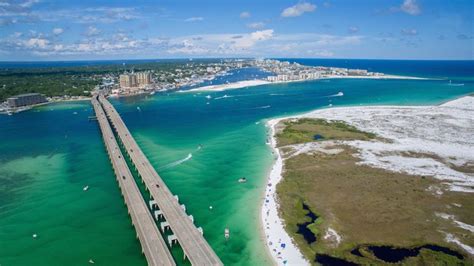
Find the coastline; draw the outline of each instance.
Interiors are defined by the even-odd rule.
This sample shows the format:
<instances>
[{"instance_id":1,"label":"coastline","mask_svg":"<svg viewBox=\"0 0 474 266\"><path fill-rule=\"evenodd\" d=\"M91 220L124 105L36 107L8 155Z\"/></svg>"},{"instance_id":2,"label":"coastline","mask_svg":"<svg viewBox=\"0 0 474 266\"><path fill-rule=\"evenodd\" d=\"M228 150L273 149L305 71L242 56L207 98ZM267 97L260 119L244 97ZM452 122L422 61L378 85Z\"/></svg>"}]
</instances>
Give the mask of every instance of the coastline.
<instances>
[{"instance_id":1,"label":"coastline","mask_svg":"<svg viewBox=\"0 0 474 266\"><path fill-rule=\"evenodd\" d=\"M407 76L392 75L374 76L349 76L331 75L327 75L319 78L311 79L303 79L282 81L278 81L272 82L261 79L250 80L246 80L225 84L205 86L192 89L188 90L179 90L178 92L184 93L187 92L216 92L234 89L238 89L248 87L252 87L264 85L279 84L299 82L313 81L331 79L375 79L379 80L390 79L413 80L432 80L431 78L427 78Z\"/></svg>"},{"instance_id":2,"label":"coastline","mask_svg":"<svg viewBox=\"0 0 474 266\"><path fill-rule=\"evenodd\" d=\"M221 91L233 89L237 89L247 87L251 87L263 85L271 84L271 82L259 79L255 79L257 80L248 80L240 81L232 83L216 85L212 85L208 86L200 87L188 90L182 90L178 92L191 92L212 91Z\"/></svg>"},{"instance_id":3,"label":"coastline","mask_svg":"<svg viewBox=\"0 0 474 266\"><path fill-rule=\"evenodd\" d=\"M48 101L46 102L32 105L18 108L17 110L10 111L11 114L13 114L31 110L37 108L37 107L46 106L50 104L67 102L71 102L90 101L91 99L91 97L81 97L83 98L73 99L65 99ZM8 111L2 111L1 113L0 111L0 115L3 114L5 115L9 113Z\"/></svg>"},{"instance_id":4,"label":"coastline","mask_svg":"<svg viewBox=\"0 0 474 266\"><path fill-rule=\"evenodd\" d=\"M281 118L277 118L266 121L266 126L269 130L270 145L274 154L274 162L269 174L265 188L263 203L261 209L261 224L264 231L264 235L267 249L274 261L278 265L311 265L304 257L285 229L282 219L278 216L278 205L277 196L275 192L276 186L282 178L283 164L283 160L279 150L276 146L275 127L281 120L285 119L285 117Z\"/></svg>"},{"instance_id":5,"label":"coastline","mask_svg":"<svg viewBox=\"0 0 474 266\"><path fill-rule=\"evenodd\" d=\"M266 121L266 126L269 130L270 145L276 157L270 173L267 177L267 181L264 200L261 210L261 223L265 233L266 241L266 246L274 261L279 265L289 264L308 265L309 263L302 255L299 249L293 242L291 238L284 228L283 220L278 214L278 203L277 196L275 192L276 185L282 180L283 162L280 151L276 146L276 125L281 121L287 119L309 117L324 117L330 120L339 118L330 115L327 117L323 114L335 110L345 112L353 110L360 110L364 111L377 110L426 110L428 113L432 108L441 107L464 110L468 104L474 102L474 97L471 95L465 95L437 105L421 106L377 106L343 107L316 109L305 113L276 118ZM466 185L471 185L474 181L464 180L458 177L452 178L441 174L439 179L453 182L450 187L450 190L471 193L474 191L466 188ZM472 254L472 248L463 244L456 238L449 234L446 234L446 241L456 243L459 247ZM367 164L377 167L393 171L406 171L406 169L397 169L394 167L389 167L369 161ZM286 244L285 248L280 247L279 241ZM384 131L381 129L375 133L383 135ZM411 174L416 174L416 171L412 171ZM451 156L450 152L445 156ZM429 175L431 173L421 173ZM458 151L451 151L455 153Z\"/></svg>"}]
</instances>

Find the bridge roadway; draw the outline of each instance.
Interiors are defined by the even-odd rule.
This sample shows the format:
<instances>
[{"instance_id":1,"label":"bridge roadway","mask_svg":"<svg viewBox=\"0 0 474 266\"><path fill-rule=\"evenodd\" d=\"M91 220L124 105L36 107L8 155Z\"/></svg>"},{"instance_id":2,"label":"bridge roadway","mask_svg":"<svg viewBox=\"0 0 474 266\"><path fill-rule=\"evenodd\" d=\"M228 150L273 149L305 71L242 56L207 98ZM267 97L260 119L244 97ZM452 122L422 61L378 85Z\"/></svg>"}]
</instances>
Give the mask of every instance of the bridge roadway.
<instances>
[{"instance_id":1,"label":"bridge roadway","mask_svg":"<svg viewBox=\"0 0 474 266\"><path fill-rule=\"evenodd\" d=\"M200 231L196 227L180 205L178 201L155 170L134 139L120 116L112 105L106 98L101 95L98 100L102 105L112 125L117 133L139 174L162 213L181 246L186 256L193 265L224 265L207 242Z\"/></svg>"},{"instance_id":2,"label":"bridge roadway","mask_svg":"<svg viewBox=\"0 0 474 266\"><path fill-rule=\"evenodd\" d=\"M149 265L176 265L170 252L158 229L156 224L141 194L126 162L124 159L103 109L99 102L93 97L92 102L100 127L106 148L108 152L109 156L126 204L142 248L142 252L144 253Z\"/></svg>"}]
</instances>

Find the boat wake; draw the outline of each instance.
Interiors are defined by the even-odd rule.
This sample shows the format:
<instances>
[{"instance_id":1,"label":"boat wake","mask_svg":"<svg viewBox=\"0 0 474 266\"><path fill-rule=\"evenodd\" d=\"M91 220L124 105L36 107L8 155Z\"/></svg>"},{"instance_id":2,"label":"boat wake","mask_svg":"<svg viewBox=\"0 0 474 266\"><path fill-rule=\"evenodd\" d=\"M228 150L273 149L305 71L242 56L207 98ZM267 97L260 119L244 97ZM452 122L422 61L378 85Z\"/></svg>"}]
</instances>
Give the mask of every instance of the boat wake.
<instances>
[{"instance_id":1,"label":"boat wake","mask_svg":"<svg viewBox=\"0 0 474 266\"><path fill-rule=\"evenodd\" d=\"M344 93L343 92L339 92L336 94L331 95L327 96L324 96L328 98L333 97L340 97L344 96Z\"/></svg>"},{"instance_id":2,"label":"boat wake","mask_svg":"<svg viewBox=\"0 0 474 266\"><path fill-rule=\"evenodd\" d=\"M459 86L463 86L466 84L461 83L455 84L457 83L449 83L448 86L453 86L457 87Z\"/></svg>"},{"instance_id":3,"label":"boat wake","mask_svg":"<svg viewBox=\"0 0 474 266\"><path fill-rule=\"evenodd\" d=\"M227 98L231 98L235 96L228 96L226 93L226 95L219 97L214 98L214 100L223 99Z\"/></svg>"},{"instance_id":4,"label":"boat wake","mask_svg":"<svg viewBox=\"0 0 474 266\"><path fill-rule=\"evenodd\" d=\"M268 95L272 96L283 96L286 94L272 93Z\"/></svg>"},{"instance_id":5,"label":"boat wake","mask_svg":"<svg viewBox=\"0 0 474 266\"><path fill-rule=\"evenodd\" d=\"M265 106L256 107L255 109L266 109L272 107L269 105Z\"/></svg>"},{"instance_id":6,"label":"boat wake","mask_svg":"<svg viewBox=\"0 0 474 266\"><path fill-rule=\"evenodd\" d=\"M158 168L158 170L163 170L171 168L179 165L191 159L192 157L192 153L189 153L186 158L181 159Z\"/></svg>"}]
</instances>

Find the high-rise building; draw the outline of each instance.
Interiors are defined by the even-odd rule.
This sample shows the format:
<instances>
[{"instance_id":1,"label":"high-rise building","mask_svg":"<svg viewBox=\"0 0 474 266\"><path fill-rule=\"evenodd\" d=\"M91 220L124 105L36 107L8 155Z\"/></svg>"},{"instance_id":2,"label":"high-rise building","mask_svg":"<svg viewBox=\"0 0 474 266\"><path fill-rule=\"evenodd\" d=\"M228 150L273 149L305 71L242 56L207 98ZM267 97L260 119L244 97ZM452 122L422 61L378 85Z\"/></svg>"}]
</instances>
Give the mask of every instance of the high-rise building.
<instances>
[{"instance_id":1,"label":"high-rise building","mask_svg":"<svg viewBox=\"0 0 474 266\"><path fill-rule=\"evenodd\" d=\"M121 75L120 76L120 87L124 88L137 87L137 78L135 74L123 74Z\"/></svg>"},{"instance_id":2,"label":"high-rise building","mask_svg":"<svg viewBox=\"0 0 474 266\"><path fill-rule=\"evenodd\" d=\"M7 99L8 106L11 108L15 108L25 106L37 104L47 102L46 98L42 95L38 93L26 93L28 94L23 94L14 96Z\"/></svg>"},{"instance_id":3,"label":"high-rise building","mask_svg":"<svg viewBox=\"0 0 474 266\"><path fill-rule=\"evenodd\" d=\"M136 73L137 80L139 85L142 86L148 85L151 84L151 73L149 72L138 72L140 73Z\"/></svg>"}]
</instances>

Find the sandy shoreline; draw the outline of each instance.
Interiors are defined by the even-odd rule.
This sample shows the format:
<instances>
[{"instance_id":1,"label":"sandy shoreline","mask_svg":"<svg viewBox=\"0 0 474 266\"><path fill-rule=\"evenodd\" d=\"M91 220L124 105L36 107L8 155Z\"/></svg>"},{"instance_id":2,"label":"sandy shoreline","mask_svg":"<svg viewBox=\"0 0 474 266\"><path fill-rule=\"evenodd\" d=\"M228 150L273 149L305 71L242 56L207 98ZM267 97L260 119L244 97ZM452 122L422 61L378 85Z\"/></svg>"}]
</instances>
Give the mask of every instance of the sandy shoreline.
<instances>
[{"instance_id":1,"label":"sandy shoreline","mask_svg":"<svg viewBox=\"0 0 474 266\"><path fill-rule=\"evenodd\" d=\"M348 76L328 75L330 76L325 76L315 79L295 80L281 81L271 82L264 80L260 79L239 81L237 82L225 84L205 86L192 89L179 91L180 92L200 92L223 91L233 89L237 89L241 88L258 86L265 85L278 84L299 82L314 81L318 80L331 79L378 79L376 80L385 79L393 79L416 80L428 80L429 78L414 77L408 76L389 75L377 76Z\"/></svg>"},{"instance_id":2,"label":"sandy shoreline","mask_svg":"<svg viewBox=\"0 0 474 266\"><path fill-rule=\"evenodd\" d=\"M256 80L248 80L240 81L232 83L216 85L212 85L208 86L200 87L193 89L182 91L178 91L181 92L189 92L210 91L221 91L233 89L237 89L247 87L251 87L263 85L270 84L270 82L263 80L258 79Z\"/></svg>"},{"instance_id":3,"label":"sandy shoreline","mask_svg":"<svg viewBox=\"0 0 474 266\"><path fill-rule=\"evenodd\" d=\"M266 124L270 131L270 142L273 152L276 157L268 178L268 181L265 189L264 200L261 210L261 222L264 230L266 245L273 259L277 265L309 265L310 263L304 258L302 254L293 242L291 238L285 230L284 225L281 219L278 215L278 204L275 191L276 186L280 181L282 177L283 165L283 161L279 149L276 148L275 127L279 121L286 118L280 118L267 121Z\"/></svg>"},{"instance_id":4,"label":"sandy shoreline","mask_svg":"<svg viewBox=\"0 0 474 266\"><path fill-rule=\"evenodd\" d=\"M394 153L408 151L427 153L433 152L452 164L459 165L474 161L474 142L468 140L474 135L470 132L474 123L474 97L466 96L435 106L382 106L344 107L320 109L297 115L272 119L267 121L266 125L269 129L270 144L276 157L274 164L268 177L264 201L261 211L261 220L265 235L267 248L278 265L299 265L309 265L308 261L303 258L301 253L285 230L282 220L278 215L278 203L276 198L275 187L282 178L283 161L279 150L276 146L275 127L283 119L307 117L312 118L322 118L332 120L343 120L363 130L373 132L387 139L397 139L395 143L390 144L356 141L347 143L361 150L360 158L369 166L396 171L406 172L416 175L432 175L439 179L450 183L450 190L473 193L474 179L468 175L455 171L440 163L426 158L415 159L411 158L407 161L404 156L382 156L383 152L389 151ZM452 235L448 234L445 240L457 243L462 248L471 254L473 248L465 245ZM406 133L399 129L407 128L407 123L420 125L409 133L410 137L406 137ZM375 121L377 116L389 117L393 119L386 122ZM423 127L420 121L434 120ZM440 136L426 136L426 129L434 135ZM285 243L284 249L280 243Z\"/></svg>"}]
</instances>

